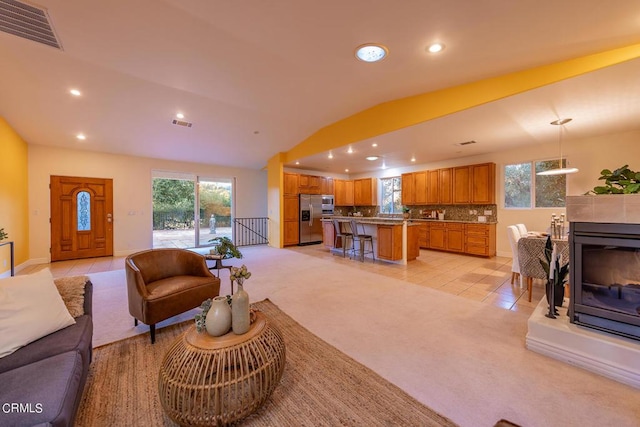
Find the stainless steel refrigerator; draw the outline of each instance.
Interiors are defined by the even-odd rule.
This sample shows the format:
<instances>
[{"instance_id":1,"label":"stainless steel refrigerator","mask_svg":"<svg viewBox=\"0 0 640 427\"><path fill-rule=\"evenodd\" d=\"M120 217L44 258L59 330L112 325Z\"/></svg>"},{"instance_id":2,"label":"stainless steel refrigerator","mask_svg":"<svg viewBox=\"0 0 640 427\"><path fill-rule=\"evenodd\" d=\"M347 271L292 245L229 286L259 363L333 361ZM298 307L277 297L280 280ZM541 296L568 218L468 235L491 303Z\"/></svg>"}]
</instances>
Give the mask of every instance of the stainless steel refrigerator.
<instances>
[{"instance_id":1,"label":"stainless steel refrigerator","mask_svg":"<svg viewBox=\"0 0 640 427\"><path fill-rule=\"evenodd\" d=\"M323 235L323 231L321 219L322 217L322 195L299 194L299 199L299 245L313 244L322 242Z\"/></svg>"}]
</instances>

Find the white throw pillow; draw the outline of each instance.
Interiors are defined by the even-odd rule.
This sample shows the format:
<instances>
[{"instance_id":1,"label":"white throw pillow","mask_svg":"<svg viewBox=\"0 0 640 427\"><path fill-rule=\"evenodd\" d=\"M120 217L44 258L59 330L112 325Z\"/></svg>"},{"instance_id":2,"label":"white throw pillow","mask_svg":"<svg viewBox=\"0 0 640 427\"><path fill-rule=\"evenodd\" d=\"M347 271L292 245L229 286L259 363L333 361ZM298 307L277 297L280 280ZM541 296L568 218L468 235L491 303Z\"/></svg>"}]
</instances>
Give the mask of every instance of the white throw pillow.
<instances>
[{"instance_id":1,"label":"white throw pillow","mask_svg":"<svg viewBox=\"0 0 640 427\"><path fill-rule=\"evenodd\" d=\"M31 342L75 323L75 321L68 311L48 269L44 269L37 273L0 279L0 358L9 355L21 347Z\"/></svg>"}]
</instances>

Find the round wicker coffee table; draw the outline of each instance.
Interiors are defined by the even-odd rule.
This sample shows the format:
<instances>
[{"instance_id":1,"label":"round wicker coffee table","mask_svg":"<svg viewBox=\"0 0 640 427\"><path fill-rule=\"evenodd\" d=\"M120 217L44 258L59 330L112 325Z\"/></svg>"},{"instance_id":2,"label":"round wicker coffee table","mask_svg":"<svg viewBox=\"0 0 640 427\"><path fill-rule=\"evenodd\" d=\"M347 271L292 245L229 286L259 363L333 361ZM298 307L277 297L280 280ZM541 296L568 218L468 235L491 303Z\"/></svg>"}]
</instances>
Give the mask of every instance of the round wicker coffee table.
<instances>
[{"instance_id":1,"label":"round wicker coffee table","mask_svg":"<svg viewBox=\"0 0 640 427\"><path fill-rule=\"evenodd\" d=\"M162 406L169 417L175 422L184 426L207 426L226 425L242 419L257 410L267 399L280 381L284 369L286 353L284 341L281 332L274 326L270 324L263 313L255 311L255 319L252 323L248 332L237 336L232 331L221 337L213 337L204 332L198 333L193 325L174 342L163 359L159 374L159 393Z\"/></svg>"}]
</instances>

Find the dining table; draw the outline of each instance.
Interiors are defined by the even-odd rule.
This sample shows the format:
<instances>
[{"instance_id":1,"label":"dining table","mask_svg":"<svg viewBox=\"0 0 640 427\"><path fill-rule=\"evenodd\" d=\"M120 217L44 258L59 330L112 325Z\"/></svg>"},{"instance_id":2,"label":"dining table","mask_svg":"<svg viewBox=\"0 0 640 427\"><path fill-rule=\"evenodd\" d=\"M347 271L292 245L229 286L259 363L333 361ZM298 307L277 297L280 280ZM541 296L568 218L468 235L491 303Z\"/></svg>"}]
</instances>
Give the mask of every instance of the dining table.
<instances>
[{"instance_id":1,"label":"dining table","mask_svg":"<svg viewBox=\"0 0 640 427\"><path fill-rule=\"evenodd\" d=\"M531 302L533 278L547 281L547 274L539 261L545 261L545 256L544 252L548 236L544 235L544 233L530 232L526 236L522 236L518 241L518 259L522 280L526 282L529 294L528 298ZM569 243L567 237L561 238L551 238L552 244L556 244L557 250L561 257L560 264L563 265L569 262Z\"/></svg>"}]
</instances>

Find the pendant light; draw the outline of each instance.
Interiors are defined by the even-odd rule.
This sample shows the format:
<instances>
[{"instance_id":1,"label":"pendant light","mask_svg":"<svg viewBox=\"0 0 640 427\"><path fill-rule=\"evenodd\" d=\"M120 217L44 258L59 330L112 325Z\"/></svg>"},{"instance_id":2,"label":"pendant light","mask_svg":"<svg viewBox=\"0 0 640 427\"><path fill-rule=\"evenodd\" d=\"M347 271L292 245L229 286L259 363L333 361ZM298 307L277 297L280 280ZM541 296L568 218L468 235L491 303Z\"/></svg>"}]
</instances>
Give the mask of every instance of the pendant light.
<instances>
[{"instance_id":1,"label":"pendant light","mask_svg":"<svg viewBox=\"0 0 640 427\"><path fill-rule=\"evenodd\" d=\"M562 145L562 137L563 125L571 121L571 118L567 118L563 119L559 119L551 122L551 125L559 126L559 161L558 168L552 169L547 170L536 173L536 175L542 175L544 176L569 174L578 172L578 168L563 168Z\"/></svg>"}]
</instances>

